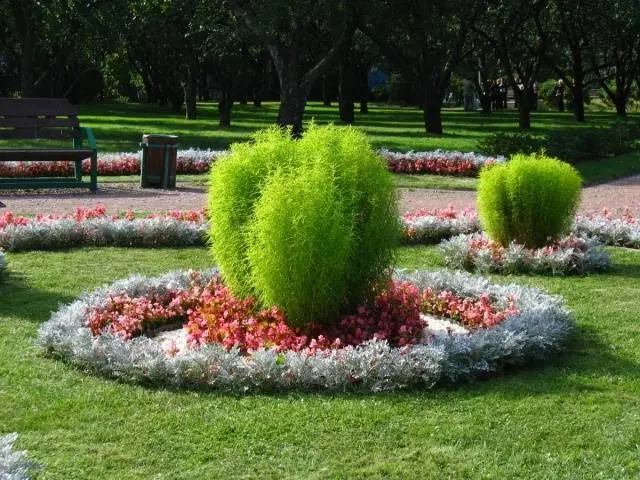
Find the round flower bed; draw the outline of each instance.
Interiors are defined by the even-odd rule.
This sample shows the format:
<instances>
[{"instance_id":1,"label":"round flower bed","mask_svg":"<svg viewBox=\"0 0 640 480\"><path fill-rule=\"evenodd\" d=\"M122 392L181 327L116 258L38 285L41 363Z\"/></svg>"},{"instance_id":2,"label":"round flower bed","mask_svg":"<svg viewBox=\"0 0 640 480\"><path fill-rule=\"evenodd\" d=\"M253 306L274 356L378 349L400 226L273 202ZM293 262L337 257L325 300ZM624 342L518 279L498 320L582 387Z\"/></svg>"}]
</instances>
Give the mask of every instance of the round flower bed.
<instances>
[{"instance_id":1,"label":"round flower bed","mask_svg":"<svg viewBox=\"0 0 640 480\"><path fill-rule=\"evenodd\" d=\"M213 271L199 273L175 272L156 278L132 277L85 294L71 304L62 307L40 328L38 342L49 354L99 374L127 381L184 388L203 388L237 392L300 390L349 390L382 391L416 387L427 387L493 373L505 367L548 358L564 346L573 328L572 315L562 307L561 300L531 288L493 285L482 278L460 273L437 272L396 275L392 286L379 293L373 305L359 308L356 314L344 317L337 332L304 333L290 329L277 309L257 311L250 301L238 301L229 296ZM186 345L178 346L174 340L158 341L158 317L169 323L178 318L185 323ZM463 324L437 331L424 328L433 320L420 314L421 310L438 316L445 314Z\"/></svg>"},{"instance_id":2,"label":"round flower bed","mask_svg":"<svg viewBox=\"0 0 640 480\"><path fill-rule=\"evenodd\" d=\"M594 237L579 237L570 235L540 249L528 249L521 245L512 242L508 247L504 247L491 240L482 233L460 235L444 241L440 245L440 250L448 267L485 273L489 272L506 274L517 273L529 273L559 275L577 274L604 271L610 268L610 259L600 240Z\"/></svg>"}]
</instances>

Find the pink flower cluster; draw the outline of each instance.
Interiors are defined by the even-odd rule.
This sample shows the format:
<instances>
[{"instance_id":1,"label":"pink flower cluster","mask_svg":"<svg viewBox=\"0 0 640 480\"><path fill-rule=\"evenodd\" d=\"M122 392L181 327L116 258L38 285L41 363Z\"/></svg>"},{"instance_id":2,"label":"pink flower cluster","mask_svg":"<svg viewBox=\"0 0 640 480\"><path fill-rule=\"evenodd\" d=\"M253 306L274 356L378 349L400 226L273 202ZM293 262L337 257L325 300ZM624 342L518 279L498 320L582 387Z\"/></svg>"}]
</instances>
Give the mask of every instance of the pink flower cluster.
<instances>
[{"instance_id":1,"label":"pink flower cluster","mask_svg":"<svg viewBox=\"0 0 640 480\"><path fill-rule=\"evenodd\" d=\"M584 239L573 235L569 235L556 240L544 247L537 249L525 249L530 256L547 257L551 257L560 251L571 249L585 253L588 249L588 242ZM483 235L474 235L469 242L469 251L472 256L477 254L481 250L489 250L495 262L501 262L506 254L506 248Z\"/></svg>"},{"instance_id":2,"label":"pink flower cluster","mask_svg":"<svg viewBox=\"0 0 640 480\"><path fill-rule=\"evenodd\" d=\"M509 316L519 313L517 308L513 299L507 299L507 307L503 310L498 310L492 303L490 297L487 293L482 294L479 298L463 298L459 297L450 291L442 291L437 293L429 288L422 292L422 299L421 308L423 312L439 316L451 318L469 329L489 328L497 325L502 322Z\"/></svg>"},{"instance_id":3,"label":"pink flower cluster","mask_svg":"<svg viewBox=\"0 0 640 480\"><path fill-rule=\"evenodd\" d=\"M349 345L358 345L370 339L388 340L392 345L402 346L417 343L426 324L420 317L420 296L417 288L411 284L392 282L376 296L371 307L359 306L356 314L346 316L334 327L324 331L317 325L312 325L304 332L288 326L285 314L276 307L256 312L253 298L240 301L231 296L227 288L217 280L213 283L213 290L201 307L192 312L186 325L190 344L195 346L211 343L221 344L226 350L236 346L243 352L264 348L274 348L278 351L305 351L310 354L320 350L340 348Z\"/></svg>"},{"instance_id":4,"label":"pink flower cluster","mask_svg":"<svg viewBox=\"0 0 640 480\"><path fill-rule=\"evenodd\" d=\"M361 306L357 309L357 314L345 316L341 321L337 330L329 336L339 338L345 345L356 345L371 339L388 340L391 345L403 346L417 343L421 337L423 331L427 324L420 316L420 308L421 300L418 288L413 284L406 282L392 282L375 297L372 307Z\"/></svg>"},{"instance_id":5,"label":"pink flower cluster","mask_svg":"<svg viewBox=\"0 0 640 480\"><path fill-rule=\"evenodd\" d=\"M468 207L460 211L456 210L451 203L446 209L422 209L411 212L407 212L402 216L406 220L414 220L423 217L435 217L441 220L449 220L461 217L468 217L477 218L477 214L472 207Z\"/></svg>"},{"instance_id":6,"label":"pink flower cluster","mask_svg":"<svg viewBox=\"0 0 640 480\"><path fill-rule=\"evenodd\" d=\"M72 161L42 162L20 162L0 163L0 177L33 177L56 176L70 176L74 174ZM138 153L121 153L116 156L108 154L103 157L99 156L97 160L97 166L98 174L103 176L136 175L140 174L140 159ZM189 156L179 155L176 162L176 174L202 174L208 171L211 162L197 161ZM82 161L82 170L85 175L90 175L90 159Z\"/></svg>"},{"instance_id":7,"label":"pink flower cluster","mask_svg":"<svg viewBox=\"0 0 640 480\"><path fill-rule=\"evenodd\" d=\"M103 218L113 220L134 220L137 216L130 210L123 212L109 215L105 206L99 205L94 208L84 208L78 207L73 214L48 214L50 215L39 214L34 217L28 217L15 215L9 211L3 213L0 217L0 231L9 226L26 226L32 223L45 223L57 220L73 220L79 223L91 219L99 219ZM176 211L168 211L164 214L151 213L144 218L153 218L172 219L200 224L207 222L205 210L197 211Z\"/></svg>"},{"instance_id":8,"label":"pink flower cluster","mask_svg":"<svg viewBox=\"0 0 640 480\"><path fill-rule=\"evenodd\" d=\"M615 220L619 220L627 224L637 224L638 220L631 212L630 207L625 207L622 212L619 216L615 216L609 209L605 207L602 212L601 218L603 218L610 221ZM590 215L586 218L592 219L596 219L598 215Z\"/></svg>"},{"instance_id":9,"label":"pink flower cluster","mask_svg":"<svg viewBox=\"0 0 640 480\"><path fill-rule=\"evenodd\" d=\"M113 294L105 305L87 312L87 326L95 336L109 332L126 339L154 331L161 327L182 324L187 334L187 341L190 346L197 347L209 344L218 344L228 350L236 348L245 353L263 348L273 348L277 351L303 351L312 354L319 350L335 349L350 345L358 345L370 339L383 339L395 346L405 346L415 344L420 341L427 323L420 315L421 311L449 317L470 328L484 328L496 325L518 310L511 300L506 310L496 310L487 294L477 299L462 299L447 291L436 293L428 289L421 293L414 285L406 282L391 282L377 294L370 306L359 306L356 314L344 316L336 326L324 331L320 326L312 325L305 332L288 326L286 315L276 307L259 310L253 298L241 300L234 297L218 276L205 284L199 273L192 273L189 288L179 290L153 291L143 296L133 298L126 294ZM176 354L176 347L172 344L169 354Z\"/></svg>"},{"instance_id":10,"label":"pink flower cluster","mask_svg":"<svg viewBox=\"0 0 640 480\"><path fill-rule=\"evenodd\" d=\"M471 176L478 174L478 167L472 162L468 160L460 160L448 158L420 158L415 160L411 159L388 162L388 166L391 171L395 173L420 174L428 173L432 174Z\"/></svg>"}]
</instances>

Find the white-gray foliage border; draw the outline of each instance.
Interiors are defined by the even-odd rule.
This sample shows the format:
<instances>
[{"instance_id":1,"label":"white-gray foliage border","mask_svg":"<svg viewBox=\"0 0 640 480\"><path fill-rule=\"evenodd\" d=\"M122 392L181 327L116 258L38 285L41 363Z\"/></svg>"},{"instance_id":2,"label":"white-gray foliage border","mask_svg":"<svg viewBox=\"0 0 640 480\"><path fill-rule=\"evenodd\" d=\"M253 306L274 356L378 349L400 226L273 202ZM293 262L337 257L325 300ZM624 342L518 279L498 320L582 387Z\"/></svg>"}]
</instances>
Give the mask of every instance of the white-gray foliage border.
<instances>
[{"instance_id":1,"label":"white-gray foliage border","mask_svg":"<svg viewBox=\"0 0 640 480\"><path fill-rule=\"evenodd\" d=\"M549 359L565 346L574 328L572 313L566 310L561 299L532 288L510 285L491 284L486 279L461 272L396 272L397 279L412 281L419 289L450 290L461 296L477 296L487 291L501 307L509 297L515 299L521 311L492 329L480 330L468 335L438 337L431 343L405 348L393 348L385 341L372 341L360 346L319 352L313 355L293 352L279 354L271 350L262 350L244 356L237 351L228 352L219 346L212 345L169 357L158 343L147 337L140 337L127 341L111 334L94 337L85 325L87 309L103 306L112 291L126 292L131 296L144 295L149 289L186 288L189 283L189 272L180 271L153 278L135 276L85 293L71 304L63 306L40 328L37 341L48 355L60 358L90 372L123 381L175 388L210 389L237 393L293 391L345 391L354 390L376 392L412 388L431 388L442 383L462 381L499 372L505 367ZM202 272L205 279L214 274L215 270Z\"/></svg>"},{"instance_id":2,"label":"white-gray foliage border","mask_svg":"<svg viewBox=\"0 0 640 480\"><path fill-rule=\"evenodd\" d=\"M585 250L573 248L558 248L550 251L547 247L531 250L526 248L522 245L511 242L504 250L504 254L500 259L496 259L490 247L474 249L470 246L474 240L488 240L484 233L474 233L455 236L440 243L439 250L447 267L483 273L513 274L526 273L563 276L608 271L611 267L610 255L604 250L604 245L598 237L578 237L585 245Z\"/></svg>"},{"instance_id":3,"label":"white-gray foliage border","mask_svg":"<svg viewBox=\"0 0 640 480\"><path fill-rule=\"evenodd\" d=\"M31 478L30 473L35 469L39 467L29 459L24 451L14 450L13 445L17 438L17 433L8 434L0 436L0 480L28 480Z\"/></svg>"}]
</instances>

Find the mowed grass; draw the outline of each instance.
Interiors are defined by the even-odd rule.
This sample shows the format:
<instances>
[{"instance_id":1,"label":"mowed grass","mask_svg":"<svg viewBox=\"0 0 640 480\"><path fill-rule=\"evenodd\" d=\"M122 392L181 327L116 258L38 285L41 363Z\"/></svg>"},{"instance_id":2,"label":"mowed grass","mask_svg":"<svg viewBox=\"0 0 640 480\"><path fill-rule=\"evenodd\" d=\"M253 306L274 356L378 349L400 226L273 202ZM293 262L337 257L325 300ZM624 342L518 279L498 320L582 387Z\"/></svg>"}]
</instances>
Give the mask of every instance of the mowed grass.
<instances>
[{"instance_id":1,"label":"mowed grass","mask_svg":"<svg viewBox=\"0 0 640 480\"><path fill-rule=\"evenodd\" d=\"M235 105L232 112L232 127L224 130L218 126L217 102L198 103L198 120L186 120L183 113L171 112L168 108L150 104L96 104L79 106L81 124L93 128L100 153L138 151L142 135L153 133L178 135L181 148L195 147L199 148L226 149L233 143L248 140L253 132L273 124L277 115L278 103L266 102L260 109L250 105ZM439 149L466 151L478 151L477 143L486 136L499 132L518 133L518 113L514 110L494 112L490 115L447 108L443 109L444 134L440 136L426 135L421 110L416 107L398 107L382 105L372 105L368 114L356 113L356 126L364 130L373 146L398 151L419 151ZM532 134L542 135L555 130L575 130L605 125L616 119L614 112L587 112L587 122L580 124L575 121L571 113L532 112ZM640 156L637 152L603 161L589 162L577 166L588 185L640 173ZM471 178L430 175L402 175L395 177L398 187L417 188L474 189L477 181ZM317 102L309 102L305 112L305 123L313 121L319 124L339 123L337 105L326 107ZM42 146L50 141L0 141L0 148L10 146ZM112 177L99 177L99 184L117 181ZM640 113L630 113L630 118L640 118ZM200 179L187 179L188 182L203 183ZM136 181L135 177L123 181Z\"/></svg>"},{"instance_id":2,"label":"mowed grass","mask_svg":"<svg viewBox=\"0 0 640 480\"><path fill-rule=\"evenodd\" d=\"M63 479L326 478L428 478L627 479L640 477L640 306L640 251L611 249L615 270L605 275L561 278L523 276L497 279L540 287L564 297L569 308L576 312L578 335L566 353L552 361L472 383L434 390L377 395L327 394L299 394L232 396L217 393L183 392L125 384L88 375L57 360L43 357L33 343L38 328L60 304L70 302L83 291L134 273L156 275L169 270L208 267L212 263L205 248L142 250L138 249L88 248L69 251L8 253L9 273L0 287L0 432L20 432L16 448L27 449L32 458L46 465L41 478ZM435 247L402 247L398 253L399 265L409 268L439 268Z\"/></svg>"},{"instance_id":3,"label":"mowed grass","mask_svg":"<svg viewBox=\"0 0 640 480\"><path fill-rule=\"evenodd\" d=\"M127 104L81 105L80 110L81 124L93 127L101 152L138 151L142 134L157 133L178 135L181 146L220 149L227 149L231 143L246 140L255 131L273 124L277 116L278 103L266 102L260 109L250 105L235 105L232 112L232 126L228 129L218 128L217 103L198 103L198 120L185 120L183 113L172 113L166 108L154 105ZM486 136L498 132L513 133L518 132L518 113L514 110L483 115L478 112L465 112L460 109L443 109L444 134L440 136L425 135L422 110L415 107L373 106L367 115L356 112L356 125L365 131L372 145L398 151L442 149L468 151L477 150L477 142ZM579 125L570 113L546 112L533 112L532 117L532 134L544 134L556 129L571 130L591 127L607 123L616 119L613 112L588 113L588 122ZM339 124L337 105L326 107L317 102L309 102L305 112L305 122L314 121L319 124L334 123Z\"/></svg>"}]
</instances>

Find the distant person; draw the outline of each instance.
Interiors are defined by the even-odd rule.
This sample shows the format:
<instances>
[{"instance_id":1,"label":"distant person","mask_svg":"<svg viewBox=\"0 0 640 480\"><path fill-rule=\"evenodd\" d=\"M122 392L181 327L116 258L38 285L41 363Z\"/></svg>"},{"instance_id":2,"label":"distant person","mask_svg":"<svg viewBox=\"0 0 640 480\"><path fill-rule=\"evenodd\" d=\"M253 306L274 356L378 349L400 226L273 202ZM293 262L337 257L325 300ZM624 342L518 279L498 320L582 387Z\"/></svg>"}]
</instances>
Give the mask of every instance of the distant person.
<instances>
[{"instance_id":1,"label":"distant person","mask_svg":"<svg viewBox=\"0 0 640 480\"><path fill-rule=\"evenodd\" d=\"M505 83L502 78L497 79L498 97L498 102L500 111L507 108L507 87Z\"/></svg>"},{"instance_id":2,"label":"distant person","mask_svg":"<svg viewBox=\"0 0 640 480\"><path fill-rule=\"evenodd\" d=\"M565 88L563 80L559 78L553 92L555 101L559 112L565 112L565 107L564 96Z\"/></svg>"},{"instance_id":3,"label":"distant person","mask_svg":"<svg viewBox=\"0 0 640 480\"><path fill-rule=\"evenodd\" d=\"M502 78L494 80L491 85L491 106L494 111L502 110L502 100L500 97L500 83L502 82Z\"/></svg>"}]
</instances>

